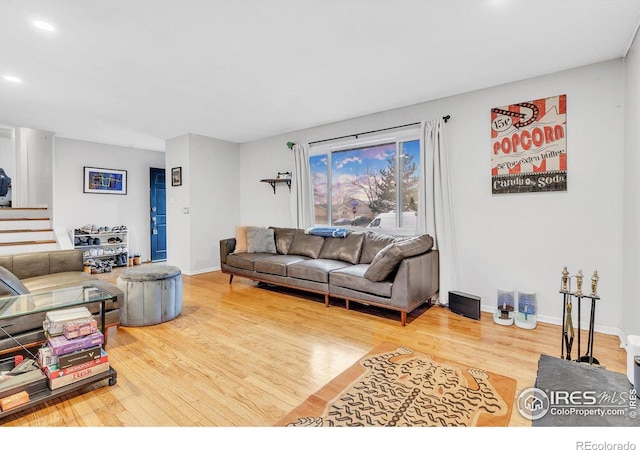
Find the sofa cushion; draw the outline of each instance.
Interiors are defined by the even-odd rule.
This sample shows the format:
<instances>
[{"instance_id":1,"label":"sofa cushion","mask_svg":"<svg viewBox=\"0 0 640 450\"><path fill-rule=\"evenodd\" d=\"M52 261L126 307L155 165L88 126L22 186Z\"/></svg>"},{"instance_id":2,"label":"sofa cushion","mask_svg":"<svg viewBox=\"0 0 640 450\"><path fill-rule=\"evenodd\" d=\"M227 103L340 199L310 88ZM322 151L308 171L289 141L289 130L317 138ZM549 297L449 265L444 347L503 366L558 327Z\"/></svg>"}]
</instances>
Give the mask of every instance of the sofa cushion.
<instances>
[{"instance_id":1,"label":"sofa cushion","mask_svg":"<svg viewBox=\"0 0 640 450\"><path fill-rule=\"evenodd\" d=\"M433 238L427 234L391 243L379 251L364 274L364 277L372 281L384 281L390 274L394 272L400 262L405 258L421 254L426 252L432 248L433 244Z\"/></svg>"},{"instance_id":2,"label":"sofa cushion","mask_svg":"<svg viewBox=\"0 0 640 450\"><path fill-rule=\"evenodd\" d=\"M247 226L236 226L235 239L236 243L235 246L234 253L243 253L247 252Z\"/></svg>"},{"instance_id":3,"label":"sofa cushion","mask_svg":"<svg viewBox=\"0 0 640 450\"><path fill-rule=\"evenodd\" d=\"M248 226L247 229L247 253L276 253L274 230L269 228Z\"/></svg>"},{"instance_id":4,"label":"sofa cushion","mask_svg":"<svg viewBox=\"0 0 640 450\"><path fill-rule=\"evenodd\" d=\"M397 240L395 236L374 232L366 232L365 234L362 251L359 262L362 264L370 264L380 250Z\"/></svg>"},{"instance_id":5,"label":"sofa cushion","mask_svg":"<svg viewBox=\"0 0 640 450\"><path fill-rule=\"evenodd\" d=\"M369 266L368 264L359 264L332 271L329 275L330 285L335 286L384 297L391 298L393 283L390 281L382 281L378 282L372 281L363 276Z\"/></svg>"},{"instance_id":6,"label":"sofa cushion","mask_svg":"<svg viewBox=\"0 0 640 450\"><path fill-rule=\"evenodd\" d=\"M275 236L275 240L276 250L278 254L288 254L288 252L296 230L295 228L284 228L272 227L274 231Z\"/></svg>"},{"instance_id":7,"label":"sofa cushion","mask_svg":"<svg viewBox=\"0 0 640 450\"><path fill-rule=\"evenodd\" d=\"M297 229L295 233L291 244L289 248L288 254L300 255L312 258L317 258L324 243L324 237L305 234L303 230Z\"/></svg>"},{"instance_id":8,"label":"sofa cushion","mask_svg":"<svg viewBox=\"0 0 640 450\"><path fill-rule=\"evenodd\" d=\"M288 275L289 277L324 283L328 283L329 279L329 273L334 270L350 266L350 264L346 262L332 259L312 259L292 264L288 269Z\"/></svg>"},{"instance_id":9,"label":"sofa cushion","mask_svg":"<svg viewBox=\"0 0 640 450\"><path fill-rule=\"evenodd\" d=\"M236 253L227 255L227 265L233 267L249 270L254 270L254 265L255 261L273 255L269 253L246 253L234 254Z\"/></svg>"},{"instance_id":10,"label":"sofa cushion","mask_svg":"<svg viewBox=\"0 0 640 450\"><path fill-rule=\"evenodd\" d=\"M82 285L86 282L94 281L97 278L87 273L80 271L73 271L71 272L60 272L53 274L39 276L27 278L22 280L24 284L31 292L46 291L74 286Z\"/></svg>"},{"instance_id":11,"label":"sofa cushion","mask_svg":"<svg viewBox=\"0 0 640 450\"><path fill-rule=\"evenodd\" d=\"M318 257L322 259L329 259L343 261L352 264L357 264L359 260L362 249L362 245L364 238L364 233L352 232L343 238L331 237L325 239L323 245Z\"/></svg>"},{"instance_id":12,"label":"sofa cushion","mask_svg":"<svg viewBox=\"0 0 640 450\"><path fill-rule=\"evenodd\" d=\"M0 266L0 296L9 296L20 295L29 293L29 291L25 285L11 272L4 267Z\"/></svg>"},{"instance_id":13,"label":"sofa cushion","mask_svg":"<svg viewBox=\"0 0 640 450\"><path fill-rule=\"evenodd\" d=\"M288 276L288 266L301 261L305 261L308 257L297 255L273 255L254 261L254 269L256 272L265 273L283 276Z\"/></svg>"}]
</instances>

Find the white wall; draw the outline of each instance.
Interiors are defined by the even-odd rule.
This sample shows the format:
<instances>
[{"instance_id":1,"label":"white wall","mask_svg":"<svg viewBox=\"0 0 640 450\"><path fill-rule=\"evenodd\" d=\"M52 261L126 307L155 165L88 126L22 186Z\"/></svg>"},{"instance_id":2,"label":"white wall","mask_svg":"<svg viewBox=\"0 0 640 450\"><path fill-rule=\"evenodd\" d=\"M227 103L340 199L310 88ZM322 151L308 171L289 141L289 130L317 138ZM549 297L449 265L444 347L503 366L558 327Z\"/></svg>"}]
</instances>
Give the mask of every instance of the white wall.
<instances>
[{"instance_id":1,"label":"white wall","mask_svg":"<svg viewBox=\"0 0 640 450\"><path fill-rule=\"evenodd\" d=\"M625 146L624 169L624 222L623 297L622 307L623 317L622 322L623 336L634 335L640 335L640 302L637 297L640 290L640 238L638 230L640 230L640 187L638 183L638 177L640 173L640 129L638 125L640 121L640 38L637 36L625 60Z\"/></svg>"},{"instance_id":2,"label":"white wall","mask_svg":"<svg viewBox=\"0 0 640 450\"><path fill-rule=\"evenodd\" d=\"M219 240L235 236L235 227L238 223L240 206L239 175L240 170L238 144L193 134L190 137L190 163L192 179L199 181L191 183L191 273L197 273L220 269Z\"/></svg>"},{"instance_id":3,"label":"white wall","mask_svg":"<svg viewBox=\"0 0 640 450\"><path fill-rule=\"evenodd\" d=\"M53 202L53 145L54 133L52 132L20 127L15 129L16 149L16 172L12 179L12 207L27 207L44 206L52 208Z\"/></svg>"},{"instance_id":4,"label":"white wall","mask_svg":"<svg viewBox=\"0 0 640 450\"><path fill-rule=\"evenodd\" d=\"M165 151L166 167L167 175L166 180L167 222L167 263L180 268L185 273L190 272L190 252L191 248L190 241L190 214L183 214L183 209L190 206L190 187L192 179L190 169L189 146L189 135L183 135L166 141ZM182 184L178 186L171 186L171 168L181 167L182 173Z\"/></svg>"},{"instance_id":5,"label":"white wall","mask_svg":"<svg viewBox=\"0 0 640 450\"><path fill-rule=\"evenodd\" d=\"M291 156L285 142L307 142L452 115L447 127L449 160L461 279L460 290L481 296L484 309L495 308L497 288L537 291L539 320L560 323L562 315L562 297L558 292L562 268L566 265L573 276L581 268L587 280L596 269L600 275L599 292L601 296L596 313L597 330L617 335L622 323L622 219L623 133L622 119L623 91L623 60L607 62L368 116L261 140L241 145L241 223L290 226L289 193L281 188L274 197L270 186L257 182L262 178L273 177L279 171L292 170ZM563 192L491 195L491 179L490 108L553 96L567 94L568 190Z\"/></svg>"},{"instance_id":6,"label":"white wall","mask_svg":"<svg viewBox=\"0 0 640 450\"><path fill-rule=\"evenodd\" d=\"M168 263L180 267L185 274L195 274L220 269L219 242L223 238L234 237L235 227L239 222L240 198L240 172L238 144L194 134L189 134L168 140L166 147L168 171L173 167L182 167L182 186L167 186L168 242ZM188 208L187 214L184 208Z\"/></svg>"},{"instance_id":7,"label":"white wall","mask_svg":"<svg viewBox=\"0 0 640 450\"><path fill-rule=\"evenodd\" d=\"M71 231L86 224L94 224L99 227L125 225L129 228L129 254L140 253L142 261L150 260L150 200L149 196L150 180L149 168L165 168L165 153L56 137L54 153L54 225ZM127 195L83 193L83 166L123 170L127 170Z\"/></svg>"}]
</instances>

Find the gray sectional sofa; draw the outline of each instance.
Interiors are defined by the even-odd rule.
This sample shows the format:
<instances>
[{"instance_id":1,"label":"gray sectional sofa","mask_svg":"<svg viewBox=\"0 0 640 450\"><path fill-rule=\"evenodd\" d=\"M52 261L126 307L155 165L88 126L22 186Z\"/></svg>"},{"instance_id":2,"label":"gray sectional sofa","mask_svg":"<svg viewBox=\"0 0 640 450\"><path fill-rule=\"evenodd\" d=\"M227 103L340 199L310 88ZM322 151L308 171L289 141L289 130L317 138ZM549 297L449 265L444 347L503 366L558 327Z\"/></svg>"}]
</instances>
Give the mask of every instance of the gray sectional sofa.
<instances>
[{"instance_id":1,"label":"gray sectional sofa","mask_svg":"<svg viewBox=\"0 0 640 450\"><path fill-rule=\"evenodd\" d=\"M247 234L250 240L252 230L258 228L262 240L257 246L249 244L246 251L236 252L236 237L220 240L221 271L230 275L230 284L235 276L276 285L322 294L328 307L330 297L346 300L347 310L351 301L399 311L402 326L406 325L407 314L425 302L429 302L439 291L439 253L433 247L433 239L428 235L412 237L397 237L370 231L355 231L347 233L346 237L325 237L308 233L301 229L272 227L268 228L248 227Z\"/></svg>"},{"instance_id":2,"label":"gray sectional sofa","mask_svg":"<svg viewBox=\"0 0 640 450\"><path fill-rule=\"evenodd\" d=\"M124 293L114 285L83 272L83 256L81 250L57 250L0 256L0 306L3 298L28 293L36 293L83 285L95 285L113 294L115 301L105 303L105 345L107 341L107 331L109 327L120 325L120 312L124 299ZM43 328L46 312L39 312L15 318L3 318L0 312L0 325L25 347L36 347L42 344L46 339ZM19 345L0 330L0 355L19 351ZM98 316L100 307L97 302L86 306L94 315Z\"/></svg>"}]
</instances>

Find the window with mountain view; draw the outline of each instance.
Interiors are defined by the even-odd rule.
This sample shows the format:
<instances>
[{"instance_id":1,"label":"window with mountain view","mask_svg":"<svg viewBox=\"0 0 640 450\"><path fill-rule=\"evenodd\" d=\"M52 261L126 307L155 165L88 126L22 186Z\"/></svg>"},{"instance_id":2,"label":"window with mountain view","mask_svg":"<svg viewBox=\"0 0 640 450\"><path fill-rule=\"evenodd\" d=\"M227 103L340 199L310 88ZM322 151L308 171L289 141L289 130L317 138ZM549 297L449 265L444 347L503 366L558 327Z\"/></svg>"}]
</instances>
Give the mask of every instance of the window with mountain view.
<instances>
[{"instance_id":1,"label":"window with mountain view","mask_svg":"<svg viewBox=\"0 0 640 450\"><path fill-rule=\"evenodd\" d=\"M375 228L379 230L394 231L409 234L415 233L417 226L417 213L419 201L420 151L420 141L414 134L403 138L391 137L382 141L378 139L370 144L357 144L328 148L312 149L310 158L311 176L314 196L315 224L322 225Z\"/></svg>"}]
</instances>

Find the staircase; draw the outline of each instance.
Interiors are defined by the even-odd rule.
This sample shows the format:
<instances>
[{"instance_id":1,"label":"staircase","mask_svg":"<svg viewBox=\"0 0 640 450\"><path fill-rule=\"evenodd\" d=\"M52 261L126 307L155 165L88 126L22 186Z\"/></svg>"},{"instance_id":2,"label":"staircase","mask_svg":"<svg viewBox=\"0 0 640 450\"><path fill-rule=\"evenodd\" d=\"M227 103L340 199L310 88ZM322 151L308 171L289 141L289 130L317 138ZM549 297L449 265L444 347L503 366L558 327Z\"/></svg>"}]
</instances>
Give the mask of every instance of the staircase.
<instances>
[{"instance_id":1,"label":"staircase","mask_svg":"<svg viewBox=\"0 0 640 450\"><path fill-rule=\"evenodd\" d=\"M0 208L0 255L6 255L23 253L54 250L59 248L54 230L51 227L51 222L48 208L44 207L20 208L3 208Z\"/></svg>"}]
</instances>

